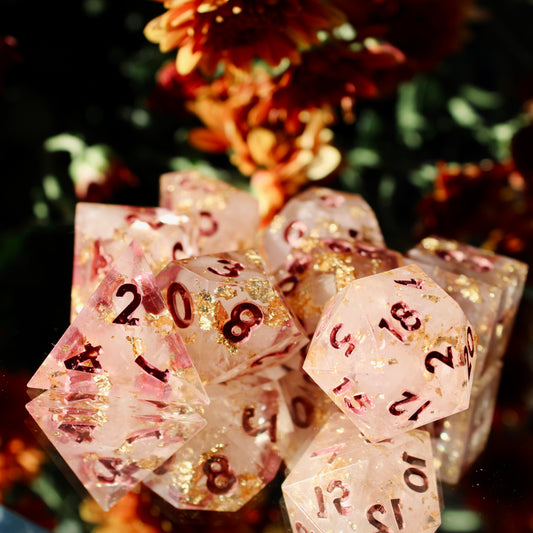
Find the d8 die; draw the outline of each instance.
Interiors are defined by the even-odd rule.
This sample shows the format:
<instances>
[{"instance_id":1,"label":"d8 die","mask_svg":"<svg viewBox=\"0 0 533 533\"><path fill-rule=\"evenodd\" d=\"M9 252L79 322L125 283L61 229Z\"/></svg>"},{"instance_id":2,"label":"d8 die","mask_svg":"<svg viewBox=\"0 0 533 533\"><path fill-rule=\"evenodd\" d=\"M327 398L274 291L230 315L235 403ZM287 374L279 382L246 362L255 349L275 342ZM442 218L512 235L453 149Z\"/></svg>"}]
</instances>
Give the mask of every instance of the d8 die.
<instances>
[{"instance_id":1,"label":"d8 die","mask_svg":"<svg viewBox=\"0 0 533 533\"><path fill-rule=\"evenodd\" d=\"M250 248L256 246L256 238L260 222L258 202L252 195L223 181L207 177L195 170L165 173L160 178L160 205L178 214L187 214L193 218L199 230L198 241L198 253L202 255Z\"/></svg>"},{"instance_id":2,"label":"d8 die","mask_svg":"<svg viewBox=\"0 0 533 533\"><path fill-rule=\"evenodd\" d=\"M333 415L303 454L282 485L284 499L293 531L299 533L350 533L354 531L365 533L386 532L390 533L415 532L435 532L440 523L440 510L429 433L418 430L404 433L391 440L373 444L368 442L342 414Z\"/></svg>"},{"instance_id":3,"label":"d8 die","mask_svg":"<svg viewBox=\"0 0 533 533\"><path fill-rule=\"evenodd\" d=\"M424 239L414 248L408 251L407 255L417 260L439 266L446 269L473 277L477 280L502 291L500 306L498 317L485 365L489 365L503 356L507 346L527 275L528 267L525 263L453 240L440 237L432 236Z\"/></svg>"},{"instance_id":4,"label":"d8 die","mask_svg":"<svg viewBox=\"0 0 533 533\"><path fill-rule=\"evenodd\" d=\"M371 245L362 241L338 239L309 239L305 249L293 249L283 265L272 274L288 303L310 336L315 330L325 305L334 295L356 279L399 267L404 264L403 258L399 252Z\"/></svg>"},{"instance_id":5,"label":"d8 die","mask_svg":"<svg viewBox=\"0 0 533 533\"><path fill-rule=\"evenodd\" d=\"M273 271L283 265L289 253L295 248L304 248L308 238L328 238L350 240L356 238L370 243L377 246L384 246L384 240L374 212L360 195L348 193L341 193L328 188L313 187L291 198L274 218L264 231L261 238L261 246L267 262Z\"/></svg>"},{"instance_id":6,"label":"d8 die","mask_svg":"<svg viewBox=\"0 0 533 533\"><path fill-rule=\"evenodd\" d=\"M334 298L324 314L311 343L303 368L370 441L384 439L468 408L472 382L476 348L475 334L463 311L453 299L419 268L414 265L403 267L354 281Z\"/></svg>"},{"instance_id":7,"label":"d8 die","mask_svg":"<svg viewBox=\"0 0 533 533\"><path fill-rule=\"evenodd\" d=\"M178 215L166 209L79 202L76 207L73 276L71 303L71 321L75 318L111 268L113 263L127 247L132 240L136 240L140 245L153 271L157 272L171 260L189 257L197 253L196 240L196 230L190 218L186 214Z\"/></svg>"},{"instance_id":8,"label":"d8 die","mask_svg":"<svg viewBox=\"0 0 533 533\"><path fill-rule=\"evenodd\" d=\"M185 445L175 455L159 468L145 482L151 489L177 508L219 511L235 511L239 509L273 479L279 468L281 460L276 448L280 437L288 426L288 414L278 385L274 382L255 376L245 376L223 384L211 385L207 387L211 402L204 414L207 421L206 427Z\"/></svg>"},{"instance_id":9,"label":"d8 die","mask_svg":"<svg viewBox=\"0 0 533 533\"><path fill-rule=\"evenodd\" d=\"M172 314L202 379L206 382L222 382L251 371L259 371L269 366L277 364L288 358L309 342L301 326L283 302L281 296L266 273L261 256L254 249L244 251L202 256L173 262L157 275L159 286L165 295Z\"/></svg>"}]
</instances>

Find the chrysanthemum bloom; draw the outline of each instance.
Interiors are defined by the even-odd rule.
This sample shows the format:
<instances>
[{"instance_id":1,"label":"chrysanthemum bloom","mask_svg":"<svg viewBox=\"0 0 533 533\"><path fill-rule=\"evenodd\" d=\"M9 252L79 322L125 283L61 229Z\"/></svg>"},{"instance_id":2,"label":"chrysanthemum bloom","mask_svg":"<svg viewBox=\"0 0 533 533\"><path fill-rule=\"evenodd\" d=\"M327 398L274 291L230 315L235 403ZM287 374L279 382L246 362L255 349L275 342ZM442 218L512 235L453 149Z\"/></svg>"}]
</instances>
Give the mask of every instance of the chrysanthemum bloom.
<instances>
[{"instance_id":1,"label":"chrysanthemum bloom","mask_svg":"<svg viewBox=\"0 0 533 533\"><path fill-rule=\"evenodd\" d=\"M324 0L256 0L252 1L232 0L162 0L167 11L149 22L145 29L145 35L151 41L159 44L162 53L178 48L176 63L179 74L187 74L198 66L206 73L213 74L220 62L248 71L253 61L257 57L274 67L285 58L296 64L300 59L300 50L318 42L318 31L332 29L343 21L342 13Z\"/></svg>"}]
</instances>

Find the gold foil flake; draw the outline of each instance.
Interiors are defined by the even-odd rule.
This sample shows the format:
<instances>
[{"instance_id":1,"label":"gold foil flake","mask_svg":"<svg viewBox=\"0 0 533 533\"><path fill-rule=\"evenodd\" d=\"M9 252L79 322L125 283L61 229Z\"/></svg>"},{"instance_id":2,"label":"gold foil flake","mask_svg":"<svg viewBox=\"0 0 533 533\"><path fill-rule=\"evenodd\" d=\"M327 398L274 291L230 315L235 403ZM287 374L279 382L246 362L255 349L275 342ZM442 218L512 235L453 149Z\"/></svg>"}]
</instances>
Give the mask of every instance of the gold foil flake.
<instances>
[{"instance_id":1,"label":"gold foil flake","mask_svg":"<svg viewBox=\"0 0 533 533\"><path fill-rule=\"evenodd\" d=\"M199 325L202 330L208 331L214 326L216 311L216 307L214 298L208 291L203 290L199 293L194 295L195 305L195 310L198 315L198 319Z\"/></svg>"},{"instance_id":2,"label":"gold foil flake","mask_svg":"<svg viewBox=\"0 0 533 533\"><path fill-rule=\"evenodd\" d=\"M264 324L270 327L275 328L283 326L284 323L291 318L287 310L281 301L282 300L276 300L269 306L264 314Z\"/></svg>"},{"instance_id":3,"label":"gold foil flake","mask_svg":"<svg viewBox=\"0 0 533 533\"><path fill-rule=\"evenodd\" d=\"M143 458L135 460L135 464L141 468L147 470L152 471L162 464L162 460L161 457L155 456L149 456L151 457Z\"/></svg>"},{"instance_id":4,"label":"gold foil flake","mask_svg":"<svg viewBox=\"0 0 533 533\"><path fill-rule=\"evenodd\" d=\"M103 374L94 374L93 380L98 390L101 395L108 396L110 392L112 385L111 381L107 372L107 371Z\"/></svg>"},{"instance_id":5,"label":"gold foil flake","mask_svg":"<svg viewBox=\"0 0 533 533\"><path fill-rule=\"evenodd\" d=\"M268 279L252 278L246 280L245 289L248 294L253 300L257 300L265 304L269 304L273 299L277 299L277 295Z\"/></svg>"},{"instance_id":6,"label":"gold foil flake","mask_svg":"<svg viewBox=\"0 0 533 533\"><path fill-rule=\"evenodd\" d=\"M132 347L133 351L133 352L136 357L144 354L145 352L145 345L143 341L140 337L126 336L126 338L130 343Z\"/></svg>"},{"instance_id":7,"label":"gold foil flake","mask_svg":"<svg viewBox=\"0 0 533 533\"><path fill-rule=\"evenodd\" d=\"M434 303L438 303L440 301L440 297L439 297L435 295L427 294L423 294L422 297Z\"/></svg>"},{"instance_id":8,"label":"gold foil flake","mask_svg":"<svg viewBox=\"0 0 533 533\"><path fill-rule=\"evenodd\" d=\"M145 319L149 325L154 326L156 329L158 334L162 336L167 336L175 333L175 325L169 311L166 309L160 314L147 313L145 316Z\"/></svg>"},{"instance_id":9,"label":"gold foil flake","mask_svg":"<svg viewBox=\"0 0 533 533\"><path fill-rule=\"evenodd\" d=\"M281 231L282 227L285 222L285 217L280 215L276 215L272 220L269 225L268 231L271 233L275 233Z\"/></svg>"},{"instance_id":10,"label":"gold foil flake","mask_svg":"<svg viewBox=\"0 0 533 533\"><path fill-rule=\"evenodd\" d=\"M186 337L182 337L183 340L186 345L194 344L197 340L197 336L196 333L193 333L193 334Z\"/></svg>"},{"instance_id":11,"label":"gold foil flake","mask_svg":"<svg viewBox=\"0 0 533 533\"><path fill-rule=\"evenodd\" d=\"M244 255L258 268L262 270L264 270L264 265L263 260L261 256L257 250L253 249L250 249L246 251Z\"/></svg>"},{"instance_id":12,"label":"gold foil flake","mask_svg":"<svg viewBox=\"0 0 533 533\"><path fill-rule=\"evenodd\" d=\"M236 354L238 350L238 346L230 342L220 333L217 338L216 341L217 343L222 345L225 346L228 351L232 356Z\"/></svg>"},{"instance_id":13,"label":"gold foil flake","mask_svg":"<svg viewBox=\"0 0 533 533\"><path fill-rule=\"evenodd\" d=\"M320 315L322 311L322 308L314 303L311 296L307 290L300 290L297 294L288 296L287 299L293 312L300 318L306 318Z\"/></svg>"},{"instance_id":14,"label":"gold foil flake","mask_svg":"<svg viewBox=\"0 0 533 533\"><path fill-rule=\"evenodd\" d=\"M478 286L476 285L472 285L471 287L467 288L463 288L460 292L463 297L469 300L473 303L478 303L482 301L481 293Z\"/></svg>"},{"instance_id":15,"label":"gold foil flake","mask_svg":"<svg viewBox=\"0 0 533 533\"><path fill-rule=\"evenodd\" d=\"M221 285L216 288L214 292L215 297L219 298L223 298L227 300L229 300L237 296L238 292L236 288L234 286L230 285Z\"/></svg>"}]
</instances>

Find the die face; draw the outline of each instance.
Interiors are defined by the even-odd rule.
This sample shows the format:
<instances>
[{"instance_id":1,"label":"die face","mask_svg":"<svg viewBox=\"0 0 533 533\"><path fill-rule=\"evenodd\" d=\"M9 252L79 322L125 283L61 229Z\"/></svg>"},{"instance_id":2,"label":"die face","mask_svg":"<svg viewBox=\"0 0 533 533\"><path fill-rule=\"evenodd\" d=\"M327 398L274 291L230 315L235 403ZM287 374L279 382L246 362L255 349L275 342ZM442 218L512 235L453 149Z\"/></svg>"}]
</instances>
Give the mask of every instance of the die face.
<instances>
[{"instance_id":1,"label":"die face","mask_svg":"<svg viewBox=\"0 0 533 533\"><path fill-rule=\"evenodd\" d=\"M487 358L493 335L496 329L501 301L502 292L501 288L478 280L474 277L460 274L428 263L413 261L442 287L460 306L461 306L477 335L477 361L475 369L474 380L478 379L485 370Z\"/></svg>"},{"instance_id":2,"label":"die face","mask_svg":"<svg viewBox=\"0 0 533 533\"><path fill-rule=\"evenodd\" d=\"M181 171L163 174L160 178L160 205L180 214L185 213L192 217L199 229L198 242L198 254L203 255L229 251L245 249L255 246L260 220L258 202L254 197L245 191L236 188L225 182L204 176L197 171Z\"/></svg>"},{"instance_id":3,"label":"die face","mask_svg":"<svg viewBox=\"0 0 533 533\"><path fill-rule=\"evenodd\" d=\"M155 279L139 245L134 240L112 267L96 291L28 383L28 387L44 389L52 388L70 392L79 392L83 391L123 397L127 396L193 405L203 405L208 401L205 391L156 283Z\"/></svg>"},{"instance_id":4,"label":"die face","mask_svg":"<svg viewBox=\"0 0 533 533\"><path fill-rule=\"evenodd\" d=\"M313 187L291 198L262 234L261 245L268 264L273 272L282 266L291 250L304 247L308 238L326 238L350 240L356 238L380 247L384 247L384 240L375 215L370 207L359 194L341 193L325 188Z\"/></svg>"},{"instance_id":5,"label":"die face","mask_svg":"<svg viewBox=\"0 0 533 533\"><path fill-rule=\"evenodd\" d=\"M453 299L419 268L413 265L403 267L354 281L334 298L322 319L310 345L304 365L304 369L369 440L375 441L385 439L468 408L475 363L475 333L463 312Z\"/></svg>"},{"instance_id":6,"label":"die face","mask_svg":"<svg viewBox=\"0 0 533 533\"><path fill-rule=\"evenodd\" d=\"M299 323L284 303L281 296L265 272L261 257L254 249L241 252L234 252L198 257L171 263L157 277L159 286L165 296L172 314L202 379L207 383L221 382L249 372L259 371L282 362L307 344L308 340Z\"/></svg>"},{"instance_id":7,"label":"die face","mask_svg":"<svg viewBox=\"0 0 533 533\"><path fill-rule=\"evenodd\" d=\"M100 506L106 510L172 455L181 445L204 427L206 421L191 408L131 397L47 390L26 405L27 409L51 442Z\"/></svg>"},{"instance_id":8,"label":"die face","mask_svg":"<svg viewBox=\"0 0 533 533\"><path fill-rule=\"evenodd\" d=\"M436 530L440 523L440 511L429 433L417 430L402 434L391 440L375 444L369 443L341 413L333 415L303 454L282 485L282 489L291 523L295 531L332 532L350 532L354 530L369 533L379 530L393 532L410 531L431 532Z\"/></svg>"},{"instance_id":9,"label":"die face","mask_svg":"<svg viewBox=\"0 0 533 533\"><path fill-rule=\"evenodd\" d=\"M71 300L71 321L76 317L108 272L113 264L124 251L132 240L136 240L141 246L152 269L155 273L172 260L191 256L197 253L196 240L196 230L192 220L185 214L177 215L167 209L79 202L76 207L72 295Z\"/></svg>"},{"instance_id":10,"label":"die face","mask_svg":"<svg viewBox=\"0 0 533 533\"><path fill-rule=\"evenodd\" d=\"M207 426L176 453L162 468L155 470L145 484L177 508L219 511L237 511L274 478L282 461L276 449L281 427L286 425L287 415L278 385L267 380L244 377L225 384L209 386L208 391L212 401L204 415L207 421Z\"/></svg>"},{"instance_id":11,"label":"die face","mask_svg":"<svg viewBox=\"0 0 533 533\"><path fill-rule=\"evenodd\" d=\"M481 454L487 442L491 428L501 374L501 362L495 362L479 379L474 382L470 406L467 410L441 420L435 421L429 429L432 435L432 442L436 465L438 478L446 483L457 484L467 469Z\"/></svg>"},{"instance_id":12,"label":"die face","mask_svg":"<svg viewBox=\"0 0 533 533\"><path fill-rule=\"evenodd\" d=\"M287 302L302 324L308 335L313 335L326 303L353 280L402 266L404 261L400 253L359 241L328 238L330 239L308 239L305 249L296 249L291 251L283 265L274 272L273 276L285 297Z\"/></svg>"},{"instance_id":13,"label":"die face","mask_svg":"<svg viewBox=\"0 0 533 533\"><path fill-rule=\"evenodd\" d=\"M511 258L496 254L455 241L436 236L424 238L415 248L408 251L408 256L452 271L470 276L491 286L499 288L502 293L497 323L487 358L487 365L501 358L505 352L527 276L528 268L526 264Z\"/></svg>"}]
</instances>

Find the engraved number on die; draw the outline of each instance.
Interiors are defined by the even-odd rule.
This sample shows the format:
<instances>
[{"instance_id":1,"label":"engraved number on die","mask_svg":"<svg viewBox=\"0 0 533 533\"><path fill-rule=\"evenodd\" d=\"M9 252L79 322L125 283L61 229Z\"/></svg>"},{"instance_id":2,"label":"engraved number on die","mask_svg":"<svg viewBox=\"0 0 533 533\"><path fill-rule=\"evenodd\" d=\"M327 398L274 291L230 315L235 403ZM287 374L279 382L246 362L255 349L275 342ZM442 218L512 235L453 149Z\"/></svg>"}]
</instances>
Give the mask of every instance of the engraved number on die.
<instances>
[{"instance_id":1,"label":"engraved number on die","mask_svg":"<svg viewBox=\"0 0 533 533\"><path fill-rule=\"evenodd\" d=\"M222 329L223 336L230 342L234 344L241 343L247 341L251 334L251 331L259 327L263 321L263 314L260 308L254 304L247 302L243 302L236 305L232 310L230 316L230 320L225 323Z\"/></svg>"},{"instance_id":2,"label":"engraved number on die","mask_svg":"<svg viewBox=\"0 0 533 533\"><path fill-rule=\"evenodd\" d=\"M331 494L336 490L341 490L341 495L332 500L334 506L338 514L342 516L346 516L353 512L353 507L345 503L349 500L350 494L350 489L349 485L342 481L337 479L338 480L331 480L328 484L326 491ZM320 518L327 518L328 516L327 510L325 504L324 495L321 487L315 485L314 490L319 510L316 515Z\"/></svg>"},{"instance_id":3,"label":"engraved number on die","mask_svg":"<svg viewBox=\"0 0 533 533\"><path fill-rule=\"evenodd\" d=\"M374 406L372 400L365 393L360 393L352 396L353 397L344 396L343 400L345 407L353 413L359 415L364 414L368 408L372 408ZM354 386L355 384L350 378L344 377L342 382L332 390L333 394L337 396L342 394Z\"/></svg>"},{"instance_id":4,"label":"engraved number on die","mask_svg":"<svg viewBox=\"0 0 533 533\"><path fill-rule=\"evenodd\" d=\"M212 493L217 495L224 494L230 491L237 481L237 479L234 473L230 468L228 459L222 455L214 455L203 463L202 469L207 478L206 485L207 489Z\"/></svg>"},{"instance_id":5,"label":"engraved number on die","mask_svg":"<svg viewBox=\"0 0 533 533\"><path fill-rule=\"evenodd\" d=\"M120 314L115 317L112 323L134 326L138 324L139 320L138 318L132 318L131 315L137 308L141 304L142 298L136 285L132 283L126 283L119 286L116 293L116 297L122 297L128 292L133 294L133 299L124 309Z\"/></svg>"},{"instance_id":6,"label":"engraved number on die","mask_svg":"<svg viewBox=\"0 0 533 533\"><path fill-rule=\"evenodd\" d=\"M419 312L411 308L404 302L397 302L391 306L390 312L392 317L399 322L403 329L407 331L414 331L419 329L422 324L421 318ZM403 333L394 327L394 325L384 318L382 318L379 323L379 327L387 329L392 334L402 342L406 342L407 338Z\"/></svg>"},{"instance_id":7,"label":"engraved number on die","mask_svg":"<svg viewBox=\"0 0 533 533\"><path fill-rule=\"evenodd\" d=\"M418 395L408 391L405 391L401 394L404 396L404 400L399 400L391 404L388 409L391 414L395 416L399 416L406 413L407 409L399 409L399 406L413 402L419 400L420 398ZM432 403L428 400L420 406L409 418L410 421L417 421L420 414L424 410Z\"/></svg>"},{"instance_id":8,"label":"engraved number on die","mask_svg":"<svg viewBox=\"0 0 533 533\"><path fill-rule=\"evenodd\" d=\"M222 267L223 271L218 270L212 267L207 268L208 271L217 275L225 277L238 277L241 271L243 271L245 267L240 263L236 261L229 259L218 259L217 261Z\"/></svg>"},{"instance_id":9,"label":"engraved number on die","mask_svg":"<svg viewBox=\"0 0 533 533\"><path fill-rule=\"evenodd\" d=\"M193 321L193 303L191 295L187 288L181 282L172 282L169 286L167 292L167 302L172 316L177 326L182 329L189 327ZM176 306L176 295L179 295L182 301L183 307L183 314L180 314Z\"/></svg>"},{"instance_id":10,"label":"engraved number on die","mask_svg":"<svg viewBox=\"0 0 533 533\"><path fill-rule=\"evenodd\" d=\"M338 349L343 349L346 345L346 349L344 353L345 357L349 357L357 345L353 341L353 337L351 333L349 333L339 340L338 336L339 330L343 327L343 323L338 323L331 329L330 336L330 343L333 348Z\"/></svg>"}]
</instances>

